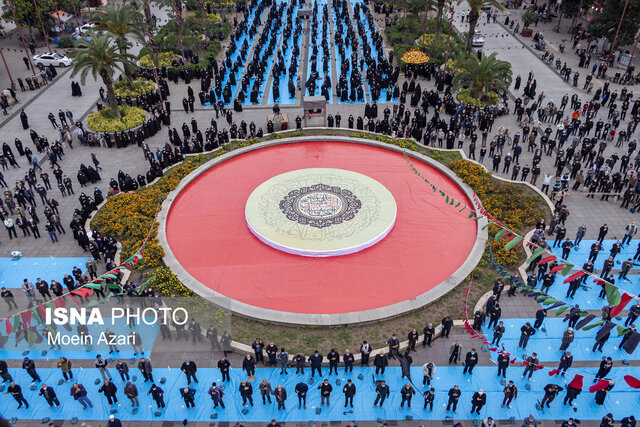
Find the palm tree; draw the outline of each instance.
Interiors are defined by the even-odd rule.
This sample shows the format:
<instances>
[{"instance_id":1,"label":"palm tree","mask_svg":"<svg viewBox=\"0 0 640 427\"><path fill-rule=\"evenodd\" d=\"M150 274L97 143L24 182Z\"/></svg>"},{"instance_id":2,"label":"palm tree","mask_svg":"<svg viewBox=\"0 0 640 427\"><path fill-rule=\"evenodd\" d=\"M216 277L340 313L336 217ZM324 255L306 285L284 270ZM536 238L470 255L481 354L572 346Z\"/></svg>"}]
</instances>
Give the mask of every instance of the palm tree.
<instances>
[{"instance_id":1,"label":"palm tree","mask_svg":"<svg viewBox=\"0 0 640 427\"><path fill-rule=\"evenodd\" d=\"M456 73L453 79L453 90L456 91L463 88L468 88L469 95L476 99L485 100L490 92L503 93L507 91L510 86L512 79L511 63L497 59L497 53L493 52L490 56L483 55L480 61L475 54L469 55L460 65L461 70Z\"/></svg>"},{"instance_id":2,"label":"palm tree","mask_svg":"<svg viewBox=\"0 0 640 427\"><path fill-rule=\"evenodd\" d=\"M146 45L150 53L150 56L152 60L154 77L158 90L158 94L162 102L162 91L160 86L160 82L158 74L158 70L157 49L154 42L152 28L153 30L154 24L150 8L151 0L142 0L143 6L144 18L146 26L146 31L140 39L140 34L138 37L141 42Z\"/></svg>"},{"instance_id":3,"label":"palm tree","mask_svg":"<svg viewBox=\"0 0 640 427\"><path fill-rule=\"evenodd\" d=\"M435 1L436 5L436 16L435 33L436 35L440 34L442 30L441 26L441 22L443 17L445 5L447 1L448 0L435 0ZM434 0L430 0L433 2Z\"/></svg>"},{"instance_id":4,"label":"palm tree","mask_svg":"<svg viewBox=\"0 0 640 427\"><path fill-rule=\"evenodd\" d=\"M505 11L503 7L499 0L465 0L471 9L468 18L469 22L469 29L467 37L467 41L466 52L470 53L472 49L472 45L473 37L478 20L480 16L480 12L482 7L486 6L490 7L494 7L501 11ZM459 5L463 0L458 0Z\"/></svg>"},{"instance_id":5,"label":"palm tree","mask_svg":"<svg viewBox=\"0 0 640 427\"><path fill-rule=\"evenodd\" d=\"M129 35L139 39L144 37L144 25L142 22L142 15L129 4L124 6L109 6L101 8L100 12L93 14L92 18L99 26L99 28L103 28L113 35L120 54L125 55L132 44L127 40L127 36ZM135 67L133 69L125 67L124 72L127 81L131 82L131 76L133 75Z\"/></svg>"},{"instance_id":6,"label":"palm tree","mask_svg":"<svg viewBox=\"0 0 640 427\"><path fill-rule=\"evenodd\" d=\"M69 56L75 59L71 76L73 77L80 72L81 82L83 86L90 71L95 80L100 76L107 90L109 104L111 109L117 118L121 117L117 104L114 88L114 74L116 70L123 71L128 67L133 67L133 56L127 53L120 53L113 36L109 33L103 34L94 33L89 40L81 38L78 42L78 48L71 52Z\"/></svg>"}]
</instances>

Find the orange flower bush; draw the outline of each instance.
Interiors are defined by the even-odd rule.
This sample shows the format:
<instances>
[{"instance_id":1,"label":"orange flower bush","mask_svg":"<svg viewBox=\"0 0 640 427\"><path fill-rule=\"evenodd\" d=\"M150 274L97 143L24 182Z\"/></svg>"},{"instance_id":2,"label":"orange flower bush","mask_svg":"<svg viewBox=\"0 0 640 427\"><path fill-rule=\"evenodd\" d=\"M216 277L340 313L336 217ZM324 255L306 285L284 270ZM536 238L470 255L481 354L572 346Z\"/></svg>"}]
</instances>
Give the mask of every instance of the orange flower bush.
<instances>
[{"instance_id":1,"label":"orange flower bush","mask_svg":"<svg viewBox=\"0 0 640 427\"><path fill-rule=\"evenodd\" d=\"M503 224L521 235L535 224L537 220L544 217L545 211L537 205L535 195L528 194L521 192L521 185L503 182L496 180L481 166L466 160L458 160L450 163L449 167L467 184L473 189L481 201L484 208ZM521 259L523 252L521 247L517 250L505 251L504 246L507 240L495 241L492 236L500 230L497 226L491 225L488 230L491 237L490 244L497 262L506 267L515 267Z\"/></svg>"}]
</instances>

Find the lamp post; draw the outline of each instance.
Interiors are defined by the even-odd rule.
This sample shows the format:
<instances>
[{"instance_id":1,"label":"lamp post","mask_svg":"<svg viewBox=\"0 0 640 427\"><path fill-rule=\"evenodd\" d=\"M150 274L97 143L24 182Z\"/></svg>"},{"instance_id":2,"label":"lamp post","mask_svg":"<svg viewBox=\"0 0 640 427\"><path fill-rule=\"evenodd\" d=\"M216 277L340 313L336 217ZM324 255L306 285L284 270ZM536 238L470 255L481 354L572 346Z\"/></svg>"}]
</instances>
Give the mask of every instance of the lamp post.
<instances>
[{"instance_id":1,"label":"lamp post","mask_svg":"<svg viewBox=\"0 0 640 427\"><path fill-rule=\"evenodd\" d=\"M13 18L19 33L20 38L27 58L31 69L34 76L36 76L35 68L34 67L31 58L31 56L24 40L20 25L19 24L16 17L15 10L13 4L11 0L7 0L10 6L12 13Z\"/></svg>"},{"instance_id":2,"label":"lamp post","mask_svg":"<svg viewBox=\"0 0 640 427\"><path fill-rule=\"evenodd\" d=\"M640 32L639 32L635 42L634 45L634 47L632 51L628 66L627 65L626 73L628 73L632 65L632 63L637 46L640 39Z\"/></svg>"}]
</instances>

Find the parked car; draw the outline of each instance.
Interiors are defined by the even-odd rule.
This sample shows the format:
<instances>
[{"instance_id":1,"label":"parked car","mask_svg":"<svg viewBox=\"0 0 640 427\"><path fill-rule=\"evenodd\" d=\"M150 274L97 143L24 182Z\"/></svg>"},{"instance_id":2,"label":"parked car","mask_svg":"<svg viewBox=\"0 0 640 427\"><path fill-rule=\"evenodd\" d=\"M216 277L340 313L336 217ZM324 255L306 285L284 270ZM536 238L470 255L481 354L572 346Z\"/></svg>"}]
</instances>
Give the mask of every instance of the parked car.
<instances>
[{"instance_id":1,"label":"parked car","mask_svg":"<svg viewBox=\"0 0 640 427\"><path fill-rule=\"evenodd\" d=\"M55 53L43 53L45 54L34 55L33 60L37 66L47 66L51 65L59 67L66 67L72 65L72 60L66 56Z\"/></svg>"},{"instance_id":2,"label":"parked car","mask_svg":"<svg viewBox=\"0 0 640 427\"><path fill-rule=\"evenodd\" d=\"M475 47L481 47L484 45L485 39L484 35L483 35L479 33L474 33L472 41L472 46Z\"/></svg>"},{"instance_id":3,"label":"parked car","mask_svg":"<svg viewBox=\"0 0 640 427\"><path fill-rule=\"evenodd\" d=\"M92 23L86 23L88 24L83 24L83 25L74 29L74 34L82 34L86 33L96 27L96 24Z\"/></svg>"}]
</instances>

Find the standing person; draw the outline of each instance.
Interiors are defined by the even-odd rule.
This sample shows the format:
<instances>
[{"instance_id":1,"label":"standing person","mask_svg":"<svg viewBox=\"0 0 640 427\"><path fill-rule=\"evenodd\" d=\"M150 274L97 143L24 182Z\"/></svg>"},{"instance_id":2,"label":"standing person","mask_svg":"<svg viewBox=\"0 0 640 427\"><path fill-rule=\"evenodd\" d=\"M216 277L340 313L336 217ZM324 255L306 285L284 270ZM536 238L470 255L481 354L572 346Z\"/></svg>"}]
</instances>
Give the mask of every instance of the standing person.
<instances>
[{"instance_id":1,"label":"standing person","mask_svg":"<svg viewBox=\"0 0 640 427\"><path fill-rule=\"evenodd\" d=\"M501 407L504 407L506 404L510 410L511 406L512 405L510 405L513 400L517 399L518 389L517 387L511 379L508 384L503 388L504 398Z\"/></svg>"},{"instance_id":2,"label":"standing person","mask_svg":"<svg viewBox=\"0 0 640 427\"><path fill-rule=\"evenodd\" d=\"M599 405L604 405L605 400L608 394L611 390L614 387L615 383L613 380L609 379L603 379L609 383L606 387L599 390L595 393L595 403Z\"/></svg>"},{"instance_id":3,"label":"standing person","mask_svg":"<svg viewBox=\"0 0 640 427\"><path fill-rule=\"evenodd\" d=\"M267 399L272 404L270 396L273 392L271 385L267 380L265 377L259 385L259 390L263 401L263 405L267 405L266 404Z\"/></svg>"},{"instance_id":4,"label":"standing person","mask_svg":"<svg viewBox=\"0 0 640 427\"><path fill-rule=\"evenodd\" d=\"M261 362L265 363L264 361L263 352L264 348L264 344L262 340L258 338L255 338L257 339L253 342L252 347L254 351L256 363Z\"/></svg>"},{"instance_id":5,"label":"standing person","mask_svg":"<svg viewBox=\"0 0 640 427\"><path fill-rule=\"evenodd\" d=\"M427 345L431 347L431 343L434 333L435 335L435 330L432 323L430 321L425 327L423 330L424 337L423 338L423 348L427 346Z\"/></svg>"},{"instance_id":6,"label":"standing person","mask_svg":"<svg viewBox=\"0 0 640 427\"><path fill-rule=\"evenodd\" d=\"M82 384L74 383L70 391L71 396L83 406L83 410L85 410L89 407L93 408L93 405L89 398L88 398L86 389Z\"/></svg>"},{"instance_id":7,"label":"standing person","mask_svg":"<svg viewBox=\"0 0 640 427\"><path fill-rule=\"evenodd\" d=\"M389 387L384 380L383 380L376 384L376 398L374 402L373 407L376 407L379 402L380 404L380 408L383 408L384 401L390 396L390 391Z\"/></svg>"},{"instance_id":8,"label":"standing person","mask_svg":"<svg viewBox=\"0 0 640 427\"><path fill-rule=\"evenodd\" d=\"M70 360L64 357L60 357L59 361L57 363L57 367L61 369L65 382L66 382L73 379L73 374L71 370L71 365L72 365Z\"/></svg>"},{"instance_id":9,"label":"standing person","mask_svg":"<svg viewBox=\"0 0 640 427\"><path fill-rule=\"evenodd\" d=\"M573 328L569 327L563 334L561 345L559 349L561 351L565 351L574 340L574 336L575 336Z\"/></svg>"},{"instance_id":10,"label":"standing person","mask_svg":"<svg viewBox=\"0 0 640 427\"><path fill-rule=\"evenodd\" d=\"M18 403L19 404L18 409L25 405L27 409L29 408L29 404L28 403L25 399L22 393L21 388L20 386L16 384L12 381L10 381L9 387L8 387L6 392L4 392L4 395L9 394L13 395L12 396Z\"/></svg>"},{"instance_id":11,"label":"standing person","mask_svg":"<svg viewBox=\"0 0 640 427\"><path fill-rule=\"evenodd\" d=\"M493 333L493 337L491 343L497 346L499 343L502 337L505 332L505 328L503 322L501 321L496 325L494 326Z\"/></svg>"},{"instance_id":12,"label":"standing person","mask_svg":"<svg viewBox=\"0 0 640 427\"><path fill-rule=\"evenodd\" d=\"M399 354L399 350L400 342L395 333L388 339L387 343L389 348L389 357L396 359Z\"/></svg>"},{"instance_id":13,"label":"standing person","mask_svg":"<svg viewBox=\"0 0 640 427\"><path fill-rule=\"evenodd\" d=\"M539 329L542 324L547 316L547 310L545 309L540 309L536 311L536 320L533 326L535 330L536 329Z\"/></svg>"},{"instance_id":14,"label":"standing person","mask_svg":"<svg viewBox=\"0 0 640 427\"><path fill-rule=\"evenodd\" d=\"M599 370L597 372L594 381L595 384L599 379L601 379L607 376L611 370L613 366L613 362L611 357L607 357L601 361L599 366Z\"/></svg>"},{"instance_id":15,"label":"standing person","mask_svg":"<svg viewBox=\"0 0 640 427\"><path fill-rule=\"evenodd\" d=\"M186 409L195 408L195 403L194 398L196 390L188 387L185 387L180 389L180 393L185 403Z\"/></svg>"},{"instance_id":16,"label":"standing person","mask_svg":"<svg viewBox=\"0 0 640 427\"><path fill-rule=\"evenodd\" d=\"M196 378L197 367L196 363L193 361L184 361L182 365L181 366L181 370L185 373L188 385L191 384L191 379L193 379L195 383L198 383L197 376Z\"/></svg>"},{"instance_id":17,"label":"standing person","mask_svg":"<svg viewBox=\"0 0 640 427\"><path fill-rule=\"evenodd\" d=\"M453 320L450 316L446 316L441 320L442 328L442 335L440 335L444 338L448 338L450 333L450 331L453 326Z\"/></svg>"},{"instance_id":18,"label":"standing person","mask_svg":"<svg viewBox=\"0 0 640 427\"><path fill-rule=\"evenodd\" d=\"M449 364L453 364L451 363L457 364L459 359L461 356L463 347L459 340L456 340L456 342L450 345L449 351L450 355L449 360Z\"/></svg>"},{"instance_id":19,"label":"standing person","mask_svg":"<svg viewBox=\"0 0 640 427\"><path fill-rule=\"evenodd\" d=\"M124 389L125 396L130 400L131 404L132 407L137 406L139 406L138 394L138 390L135 384L134 384L129 381L127 381L127 382Z\"/></svg>"},{"instance_id":20,"label":"standing person","mask_svg":"<svg viewBox=\"0 0 640 427\"><path fill-rule=\"evenodd\" d=\"M266 347L266 352L268 357L269 363L269 365L274 367L277 366L277 357L278 349L276 345L272 342L270 342ZM217 332L216 330L216 334L217 336Z\"/></svg>"},{"instance_id":21,"label":"standing person","mask_svg":"<svg viewBox=\"0 0 640 427\"><path fill-rule=\"evenodd\" d=\"M562 355L559 362L558 370L562 377L564 377L566 373L566 372L571 366L573 361L573 357L570 352L567 351L567 352Z\"/></svg>"},{"instance_id":22,"label":"standing person","mask_svg":"<svg viewBox=\"0 0 640 427\"><path fill-rule=\"evenodd\" d=\"M555 398L563 388L555 384L547 384L544 389L545 393L543 398L541 402L541 406L544 407L546 403L547 408L550 408L550 404Z\"/></svg>"},{"instance_id":23,"label":"standing person","mask_svg":"<svg viewBox=\"0 0 640 427\"><path fill-rule=\"evenodd\" d=\"M287 374L287 370L286 370L288 362L289 355L288 354L285 350L284 348L281 348L279 353L277 355L278 362L281 370L280 371L280 375L284 374L286 375Z\"/></svg>"},{"instance_id":24,"label":"standing person","mask_svg":"<svg viewBox=\"0 0 640 427\"><path fill-rule=\"evenodd\" d=\"M480 415L480 411L486 403L486 395L483 390L484 389L479 389L478 391L473 394L471 403L472 403L471 413L476 412Z\"/></svg>"},{"instance_id":25,"label":"standing person","mask_svg":"<svg viewBox=\"0 0 640 427\"><path fill-rule=\"evenodd\" d=\"M110 407L115 403L118 403L117 396L116 397L117 388L114 383L112 383L105 379L103 384L98 390L99 393L103 393L107 399Z\"/></svg>"},{"instance_id":26,"label":"standing person","mask_svg":"<svg viewBox=\"0 0 640 427\"><path fill-rule=\"evenodd\" d=\"M45 384L43 384L40 389L38 394L43 396L49 405L50 407L57 406L55 407L60 407L60 403L55 392L53 388L49 387Z\"/></svg>"},{"instance_id":27,"label":"standing person","mask_svg":"<svg viewBox=\"0 0 640 427\"><path fill-rule=\"evenodd\" d=\"M127 361L123 362L122 360L118 360L115 366L116 369L119 374L120 375L123 382L126 380L129 381L129 367Z\"/></svg>"},{"instance_id":28,"label":"standing person","mask_svg":"<svg viewBox=\"0 0 640 427\"><path fill-rule=\"evenodd\" d=\"M425 386L425 384L430 386L431 380L432 380L435 373L435 364L430 362L426 362L422 367L423 377L423 384L421 385Z\"/></svg>"},{"instance_id":29,"label":"standing person","mask_svg":"<svg viewBox=\"0 0 640 427\"><path fill-rule=\"evenodd\" d=\"M141 358L137 366L144 378L145 382L149 381L154 382L152 371L153 369L151 363L148 359L142 358Z\"/></svg>"},{"instance_id":30,"label":"standing person","mask_svg":"<svg viewBox=\"0 0 640 427\"><path fill-rule=\"evenodd\" d=\"M0 360L0 378L2 378L2 384L3 384L7 381L11 382L13 381L12 377L8 371L8 366L5 360Z\"/></svg>"},{"instance_id":31,"label":"standing person","mask_svg":"<svg viewBox=\"0 0 640 427\"><path fill-rule=\"evenodd\" d=\"M415 395L415 391L413 387L412 387L410 383L406 383L402 388L400 392L402 398L400 408L402 408L406 400L409 408L411 408L411 400L413 395Z\"/></svg>"},{"instance_id":32,"label":"standing person","mask_svg":"<svg viewBox=\"0 0 640 427\"><path fill-rule=\"evenodd\" d=\"M583 239L586 234L587 230L587 228L586 224L582 224L578 229L577 231L576 238L574 242L575 247L578 248L580 243Z\"/></svg>"},{"instance_id":33,"label":"standing person","mask_svg":"<svg viewBox=\"0 0 640 427\"><path fill-rule=\"evenodd\" d=\"M475 349L472 348L471 351L467 352L465 359L464 366L463 374L467 373L467 371L471 374L472 374L473 368L477 365L478 361L478 355Z\"/></svg>"},{"instance_id":34,"label":"standing person","mask_svg":"<svg viewBox=\"0 0 640 427\"><path fill-rule=\"evenodd\" d=\"M222 376L222 381L230 381L229 371L230 367L230 362L226 359L224 357L219 360L219 361L217 365L218 369L219 369Z\"/></svg>"},{"instance_id":35,"label":"standing person","mask_svg":"<svg viewBox=\"0 0 640 427\"><path fill-rule=\"evenodd\" d=\"M372 349L370 344L368 344L367 340L364 340L360 347L361 359L361 366L368 366L369 362L370 354Z\"/></svg>"},{"instance_id":36,"label":"standing person","mask_svg":"<svg viewBox=\"0 0 640 427\"><path fill-rule=\"evenodd\" d=\"M320 351L316 350L314 352L308 359L311 365L311 377L313 378L315 374L316 370L321 377L322 375L322 366L323 356L318 352Z\"/></svg>"},{"instance_id":37,"label":"standing person","mask_svg":"<svg viewBox=\"0 0 640 427\"><path fill-rule=\"evenodd\" d=\"M298 409L300 409L302 404L305 410L306 408L306 398L308 390L308 388L307 384L303 382L299 382L295 387L295 393L297 394L299 403L298 405Z\"/></svg>"},{"instance_id":38,"label":"standing person","mask_svg":"<svg viewBox=\"0 0 640 427\"><path fill-rule=\"evenodd\" d=\"M354 355L347 349L344 354L343 356L344 368L344 372L347 373L348 371L352 373L354 360Z\"/></svg>"},{"instance_id":39,"label":"standing person","mask_svg":"<svg viewBox=\"0 0 640 427\"><path fill-rule=\"evenodd\" d=\"M330 395L332 391L332 387L330 383L329 385L328 379L325 379L318 388L321 392L321 406L324 405L324 404L326 400L327 406L330 406Z\"/></svg>"},{"instance_id":40,"label":"standing person","mask_svg":"<svg viewBox=\"0 0 640 427\"><path fill-rule=\"evenodd\" d=\"M621 242L621 243L623 247L626 243L630 244L631 240L636 234L638 230L638 228L634 220L631 223L626 226L624 236Z\"/></svg>"},{"instance_id":41,"label":"standing person","mask_svg":"<svg viewBox=\"0 0 640 427\"><path fill-rule=\"evenodd\" d=\"M252 385L245 380L242 380L241 385L240 383L239 389L241 396L243 400L243 406L245 406L248 400L251 406L253 406L253 400L252 396L253 392Z\"/></svg>"},{"instance_id":42,"label":"standing person","mask_svg":"<svg viewBox=\"0 0 640 427\"><path fill-rule=\"evenodd\" d=\"M164 392L162 388L152 383L151 387L147 394L147 395L151 395L155 402L156 402L157 406L158 409L162 408L163 410L165 407L164 396Z\"/></svg>"},{"instance_id":43,"label":"standing person","mask_svg":"<svg viewBox=\"0 0 640 427\"><path fill-rule=\"evenodd\" d=\"M445 411L449 411L452 406L454 414L458 412L456 412L458 401L461 395L461 392L457 385L455 385L449 390L448 395L449 396L448 403Z\"/></svg>"},{"instance_id":44,"label":"standing person","mask_svg":"<svg viewBox=\"0 0 640 427\"><path fill-rule=\"evenodd\" d=\"M1 288L0 296L4 299L8 306L9 311L13 309L18 309L18 307L16 303L15 302L14 296L12 292L4 287ZM640 307L640 302L639 305Z\"/></svg>"},{"instance_id":45,"label":"standing person","mask_svg":"<svg viewBox=\"0 0 640 427\"><path fill-rule=\"evenodd\" d=\"M376 375L380 374L384 376L384 374L385 370L389 363L388 364L388 359L386 355L385 355L383 351L380 351L374 358L374 365L376 369L375 374Z\"/></svg>"},{"instance_id":46,"label":"standing person","mask_svg":"<svg viewBox=\"0 0 640 427\"><path fill-rule=\"evenodd\" d=\"M27 357L25 357L22 363L22 367L32 379L32 383L38 382L42 381L39 376L36 370L35 362Z\"/></svg>"},{"instance_id":47,"label":"standing person","mask_svg":"<svg viewBox=\"0 0 640 427\"><path fill-rule=\"evenodd\" d=\"M223 400L223 396L224 394L222 389L213 382L211 387L209 389L208 394L210 395L212 400L214 404L214 409L215 409L220 405L225 410L225 406Z\"/></svg>"},{"instance_id":48,"label":"standing person","mask_svg":"<svg viewBox=\"0 0 640 427\"><path fill-rule=\"evenodd\" d=\"M424 401L424 408L422 409L426 410L428 405L430 406L430 410L433 411L433 405L435 397L435 388L431 388L429 389L424 391L423 395Z\"/></svg>"},{"instance_id":49,"label":"standing person","mask_svg":"<svg viewBox=\"0 0 640 427\"><path fill-rule=\"evenodd\" d=\"M285 405L287 397L287 394L286 389L279 384L276 388L273 393L275 397L278 404L278 411L279 409L286 410Z\"/></svg>"},{"instance_id":50,"label":"standing person","mask_svg":"<svg viewBox=\"0 0 640 427\"><path fill-rule=\"evenodd\" d=\"M526 349L526 347L528 343L530 337L535 334L535 330L528 321L526 324L521 327L521 333L518 348Z\"/></svg>"},{"instance_id":51,"label":"standing person","mask_svg":"<svg viewBox=\"0 0 640 427\"><path fill-rule=\"evenodd\" d=\"M250 379L254 377L255 375L256 359L248 353L244 359L243 358L242 368L247 374Z\"/></svg>"},{"instance_id":52,"label":"standing person","mask_svg":"<svg viewBox=\"0 0 640 427\"><path fill-rule=\"evenodd\" d=\"M346 408L348 404L349 402L352 409L353 407L353 397L355 396L356 392L356 388L355 384L353 384L351 379L348 379L347 382L343 388L343 392L345 396L345 403L344 407Z\"/></svg>"},{"instance_id":53,"label":"standing person","mask_svg":"<svg viewBox=\"0 0 640 427\"><path fill-rule=\"evenodd\" d=\"M414 328L409 332L408 337L408 351L414 351L415 353L415 346L418 340L418 335L417 330Z\"/></svg>"},{"instance_id":54,"label":"standing person","mask_svg":"<svg viewBox=\"0 0 640 427\"><path fill-rule=\"evenodd\" d=\"M526 359L526 366L522 376L523 379L528 373L529 382L531 379L533 373L537 368L539 361L537 357L537 355L534 351L534 353Z\"/></svg>"},{"instance_id":55,"label":"standing person","mask_svg":"<svg viewBox=\"0 0 640 427\"><path fill-rule=\"evenodd\" d=\"M332 348L330 352L327 354L327 358L329 362L329 369L330 367L329 375L331 375L334 371L337 375L337 369L339 361L339 354Z\"/></svg>"}]
</instances>

